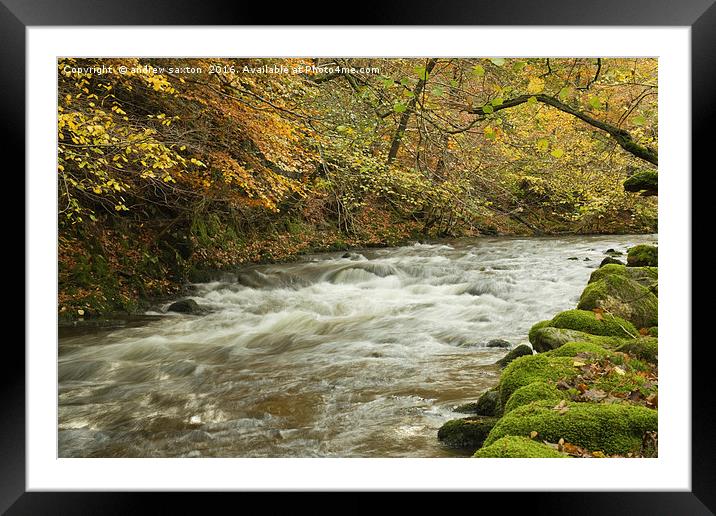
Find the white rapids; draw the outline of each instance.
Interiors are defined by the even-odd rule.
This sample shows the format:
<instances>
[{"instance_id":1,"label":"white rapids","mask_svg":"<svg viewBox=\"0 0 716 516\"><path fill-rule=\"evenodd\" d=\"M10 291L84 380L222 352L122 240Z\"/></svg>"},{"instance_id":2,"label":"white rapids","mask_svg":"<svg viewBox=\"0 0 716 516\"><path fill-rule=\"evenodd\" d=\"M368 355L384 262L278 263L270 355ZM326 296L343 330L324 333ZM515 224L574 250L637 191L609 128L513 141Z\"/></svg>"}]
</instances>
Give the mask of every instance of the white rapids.
<instances>
[{"instance_id":1,"label":"white rapids","mask_svg":"<svg viewBox=\"0 0 716 516\"><path fill-rule=\"evenodd\" d=\"M530 325L576 305L578 297L608 247L623 252L634 244L656 241L656 234L549 238L480 238L373 250L311 255L295 263L247 267L216 282L195 285L190 297L210 312L205 315L165 314L159 309L152 320L142 325L61 334L59 346L59 456L70 457L434 457L454 455L438 443L435 432L444 421L461 416L451 410L455 405L473 400L498 381L499 370L493 365L507 350L485 347L489 339L505 339L516 345L525 341Z\"/></svg>"}]
</instances>

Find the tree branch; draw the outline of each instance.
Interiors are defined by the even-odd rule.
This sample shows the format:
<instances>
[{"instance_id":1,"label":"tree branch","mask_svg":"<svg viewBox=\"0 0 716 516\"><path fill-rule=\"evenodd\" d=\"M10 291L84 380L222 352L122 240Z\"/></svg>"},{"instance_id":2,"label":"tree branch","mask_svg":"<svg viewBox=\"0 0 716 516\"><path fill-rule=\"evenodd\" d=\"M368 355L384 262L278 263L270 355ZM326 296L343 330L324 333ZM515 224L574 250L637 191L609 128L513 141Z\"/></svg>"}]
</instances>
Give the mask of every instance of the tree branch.
<instances>
[{"instance_id":1,"label":"tree branch","mask_svg":"<svg viewBox=\"0 0 716 516\"><path fill-rule=\"evenodd\" d=\"M535 95L523 95L510 99L504 101L502 105L492 107L493 111L497 111L510 108L528 102L532 96L539 102L548 105L573 116L589 124L610 134L623 149L635 156L654 165L658 165L658 153L653 149L636 143L633 139L629 132L618 127L596 119L585 113L577 110L553 97L543 94L537 94ZM482 108L483 107L467 109L468 113L479 115L486 115Z\"/></svg>"}]
</instances>

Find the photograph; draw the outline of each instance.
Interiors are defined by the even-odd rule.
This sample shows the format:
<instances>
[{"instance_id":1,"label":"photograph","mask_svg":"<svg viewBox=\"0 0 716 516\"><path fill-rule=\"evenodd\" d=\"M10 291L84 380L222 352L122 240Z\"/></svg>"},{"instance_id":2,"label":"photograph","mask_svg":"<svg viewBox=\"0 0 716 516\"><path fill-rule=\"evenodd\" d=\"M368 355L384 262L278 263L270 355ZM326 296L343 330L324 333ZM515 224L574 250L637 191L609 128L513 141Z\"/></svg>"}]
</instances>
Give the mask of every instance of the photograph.
<instances>
[{"instance_id":1,"label":"photograph","mask_svg":"<svg viewBox=\"0 0 716 516\"><path fill-rule=\"evenodd\" d=\"M57 458L537 458L658 459L658 241L659 56L653 55L570 57L568 45L565 56L309 57L125 57L53 56L56 67L57 269Z\"/></svg>"}]
</instances>

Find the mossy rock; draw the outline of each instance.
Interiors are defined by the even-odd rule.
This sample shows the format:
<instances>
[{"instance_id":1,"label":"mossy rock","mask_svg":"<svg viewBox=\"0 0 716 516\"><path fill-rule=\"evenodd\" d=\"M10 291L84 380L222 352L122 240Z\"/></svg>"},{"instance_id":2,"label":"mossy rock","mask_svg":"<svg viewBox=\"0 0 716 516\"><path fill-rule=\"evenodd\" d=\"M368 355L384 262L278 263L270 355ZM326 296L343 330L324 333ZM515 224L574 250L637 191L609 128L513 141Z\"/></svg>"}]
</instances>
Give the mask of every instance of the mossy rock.
<instances>
[{"instance_id":1,"label":"mossy rock","mask_svg":"<svg viewBox=\"0 0 716 516\"><path fill-rule=\"evenodd\" d=\"M496 387L483 393L478 400L478 401L461 405L455 408L455 412L468 413L485 416L496 416L501 415L500 395Z\"/></svg>"},{"instance_id":2,"label":"mossy rock","mask_svg":"<svg viewBox=\"0 0 716 516\"><path fill-rule=\"evenodd\" d=\"M516 390L510 397L505 406L504 413L506 414L519 407L537 401L552 401L556 404L561 400L567 398L566 394L558 389L553 383L541 382L534 382Z\"/></svg>"},{"instance_id":3,"label":"mossy rock","mask_svg":"<svg viewBox=\"0 0 716 516\"><path fill-rule=\"evenodd\" d=\"M469 417L471 418L456 419L446 422L438 431L438 439L445 445L452 448L467 448L476 449L481 446L492 428L496 423L498 419L490 417Z\"/></svg>"},{"instance_id":4,"label":"mossy rock","mask_svg":"<svg viewBox=\"0 0 716 516\"><path fill-rule=\"evenodd\" d=\"M522 344L511 350L506 356L496 362L497 365L504 368L510 363L517 358L524 356L532 355L534 350L525 344Z\"/></svg>"},{"instance_id":5,"label":"mossy rock","mask_svg":"<svg viewBox=\"0 0 716 516\"><path fill-rule=\"evenodd\" d=\"M542 328L550 326L551 320L544 320L534 324L530 329L528 334L528 338L530 342L534 345L534 340L533 340L535 332L536 332Z\"/></svg>"},{"instance_id":6,"label":"mossy rock","mask_svg":"<svg viewBox=\"0 0 716 516\"><path fill-rule=\"evenodd\" d=\"M600 268L610 264L617 265L624 265L624 262L610 256L606 256L600 263Z\"/></svg>"},{"instance_id":7,"label":"mossy rock","mask_svg":"<svg viewBox=\"0 0 716 516\"><path fill-rule=\"evenodd\" d=\"M655 170L645 169L637 172L626 179L623 184L624 190L628 192L633 192L648 196L653 196L658 194L658 174Z\"/></svg>"},{"instance_id":8,"label":"mossy rock","mask_svg":"<svg viewBox=\"0 0 716 516\"><path fill-rule=\"evenodd\" d=\"M599 451L611 455L618 454L639 453L645 432L658 430L658 414L656 410L634 405L566 402L560 410L555 410L555 404L550 401L532 403L517 408L502 417L492 430L485 441L485 446L489 446L501 438L508 435L527 437L535 430L539 439L557 443L561 439L592 451Z\"/></svg>"},{"instance_id":9,"label":"mossy rock","mask_svg":"<svg viewBox=\"0 0 716 516\"><path fill-rule=\"evenodd\" d=\"M532 346L538 352L548 352L558 348L569 342L573 342L577 341L582 342L594 342L605 346L609 346L619 342L620 338L597 336L580 331L560 328L544 327L532 332Z\"/></svg>"},{"instance_id":10,"label":"mossy rock","mask_svg":"<svg viewBox=\"0 0 716 516\"><path fill-rule=\"evenodd\" d=\"M592 273L589 280L589 284L600 280L607 276L612 274L626 277L636 282L642 286L652 290L658 285L658 267L628 267L624 265L610 264L599 268Z\"/></svg>"},{"instance_id":11,"label":"mossy rock","mask_svg":"<svg viewBox=\"0 0 716 516\"><path fill-rule=\"evenodd\" d=\"M167 312L187 313L192 314L199 314L204 313L205 310L198 305L195 300L189 299L184 299L174 302L167 308Z\"/></svg>"},{"instance_id":12,"label":"mossy rock","mask_svg":"<svg viewBox=\"0 0 716 516\"><path fill-rule=\"evenodd\" d=\"M629 249L627 257L627 265L631 267L640 267L645 266L658 267L658 248L655 246L644 244L640 244Z\"/></svg>"},{"instance_id":13,"label":"mossy rock","mask_svg":"<svg viewBox=\"0 0 716 516\"><path fill-rule=\"evenodd\" d=\"M607 314L602 314L602 319L597 319L596 315L593 311L578 310L567 310L556 315L550 322L549 326L576 330L595 335L621 337L632 337L638 333L633 324L621 318Z\"/></svg>"},{"instance_id":14,"label":"mossy rock","mask_svg":"<svg viewBox=\"0 0 716 516\"><path fill-rule=\"evenodd\" d=\"M579 372L573 365L573 359L569 357L549 357L544 354L539 354L518 358L506 367L500 379L499 387L501 404L504 406L512 394L519 388L534 382L555 382L560 380L574 377Z\"/></svg>"},{"instance_id":15,"label":"mossy rock","mask_svg":"<svg viewBox=\"0 0 716 516\"><path fill-rule=\"evenodd\" d=\"M577 308L581 310L592 310L596 308L600 308L609 313L627 320L639 328L647 328L658 324L658 299L650 290L625 276L614 274L603 275L596 281L590 282L581 294Z\"/></svg>"},{"instance_id":16,"label":"mossy rock","mask_svg":"<svg viewBox=\"0 0 716 516\"><path fill-rule=\"evenodd\" d=\"M658 363L658 339L655 337L642 337L635 339L631 339L626 341L614 349L617 351L630 354L640 359L654 364Z\"/></svg>"},{"instance_id":17,"label":"mossy rock","mask_svg":"<svg viewBox=\"0 0 716 516\"><path fill-rule=\"evenodd\" d=\"M525 437L515 436L506 436L497 440L491 444L480 449L472 456L476 458L569 458L569 456L554 449L540 442L535 441Z\"/></svg>"},{"instance_id":18,"label":"mossy rock","mask_svg":"<svg viewBox=\"0 0 716 516\"><path fill-rule=\"evenodd\" d=\"M614 353L596 341L592 341L590 342L569 342L560 347L549 352L545 355L556 357L574 357L578 355L591 355L598 358L613 356ZM608 345L615 341L606 339L603 343Z\"/></svg>"}]
</instances>

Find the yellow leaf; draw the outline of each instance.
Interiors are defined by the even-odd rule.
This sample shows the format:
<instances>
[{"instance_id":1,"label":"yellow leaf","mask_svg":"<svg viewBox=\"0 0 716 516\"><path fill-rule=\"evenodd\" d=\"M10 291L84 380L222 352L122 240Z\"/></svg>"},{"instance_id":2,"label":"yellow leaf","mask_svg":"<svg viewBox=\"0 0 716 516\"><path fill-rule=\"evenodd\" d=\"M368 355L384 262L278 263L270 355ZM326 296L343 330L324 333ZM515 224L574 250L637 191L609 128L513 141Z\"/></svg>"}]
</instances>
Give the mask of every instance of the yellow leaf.
<instances>
[{"instance_id":1,"label":"yellow leaf","mask_svg":"<svg viewBox=\"0 0 716 516\"><path fill-rule=\"evenodd\" d=\"M528 93L532 94L536 94L542 92L545 86L545 82L542 78L534 77L530 79L527 88Z\"/></svg>"}]
</instances>

